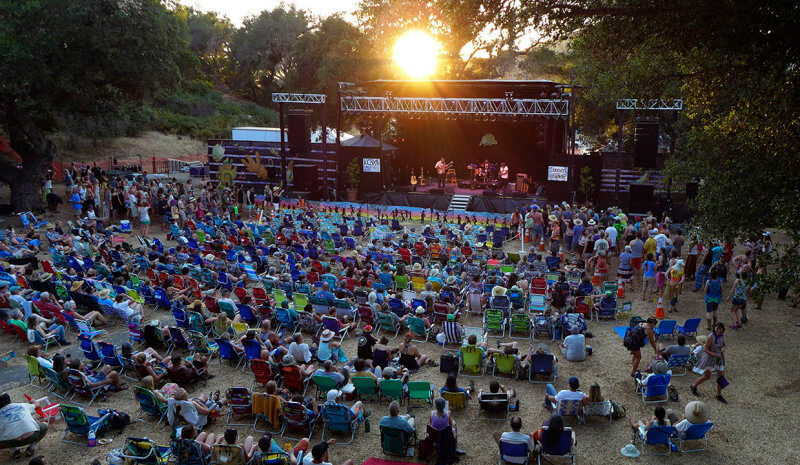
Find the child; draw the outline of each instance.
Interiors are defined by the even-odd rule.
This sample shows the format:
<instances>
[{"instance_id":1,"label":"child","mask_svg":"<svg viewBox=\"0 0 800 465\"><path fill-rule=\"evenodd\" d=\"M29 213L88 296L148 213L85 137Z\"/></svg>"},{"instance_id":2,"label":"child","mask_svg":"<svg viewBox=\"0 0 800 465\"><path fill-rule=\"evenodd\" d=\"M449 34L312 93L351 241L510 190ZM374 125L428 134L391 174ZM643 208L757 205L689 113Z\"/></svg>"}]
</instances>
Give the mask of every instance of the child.
<instances>
[{"instance_id":1,"label":"child","mask_svg":"<svg viewBox=\"0 0 800 465\"><path fill-rule=\"evenodd\" d=\"M649 299L655 289L655 283L654 283L656 271L656 265L654 261L654 257L652 253L648 253L646 259L643 264L643 287L642 300L645 301Z\"/></svg>"}]
</instances>

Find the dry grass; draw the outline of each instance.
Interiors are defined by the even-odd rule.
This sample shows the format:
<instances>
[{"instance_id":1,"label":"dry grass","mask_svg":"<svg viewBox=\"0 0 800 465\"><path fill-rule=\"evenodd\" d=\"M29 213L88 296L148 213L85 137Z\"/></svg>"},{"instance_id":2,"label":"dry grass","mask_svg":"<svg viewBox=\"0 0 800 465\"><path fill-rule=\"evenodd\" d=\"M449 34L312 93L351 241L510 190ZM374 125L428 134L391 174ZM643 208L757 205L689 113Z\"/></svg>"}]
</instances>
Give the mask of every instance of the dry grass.
<instances>
[{"instance_id":1,"label":"dry grass","mask_svg":"<svg viewBox=\"0 0 800 465\"><path fill-rule=\"evenodd\" d=\"M790 411L799 399L800 378L795 369L800 359L797 347L797 311L771 296L764 303L762 310L750 310L750 323L741 331L728 330L727 376L732 384L724 391L730 405L723 405L714 399L712 382L700 386L701 399L711 407L711 420L716 424L709 437L709 450L699 454L674 455L670 458L641 458L637 460L648 463L757 463L770 456L773 463L795 463L800 450L797 442L790 432L798 425ZM595 354L582 363L560 362L556 389L565 389L567 377L578 376L585 390L594 382L598 382L606 399L615 400L626 406L629 418L644 419L651 416L654 404L644 405L634 391L634 384L630 377L630 358L620 339L612 330L613 323L590 322L589 329L595 336L589 340ZM616 420L612 426L577 426L577 460L581 463L630 463L618 451L631 440L631 431L626 420ZM476 404L472 400L467 409L453 414L458 426L459 446L469 452L460 463L475 464L495 464L499 457L490 433L509 429L505 423L476 420ZM329 455L335 464L351 457L358 464L372 456L381 457L378 428L379 418L387 413L387 405L368 402L366 408L372 411L372 432L365 434L361 428L353 445L332 447ZM80 453L81 459L77 463L90 463L95 457L103 461L107 452L120 445L122 438L117 438L109 445L88 449L58 442L64 424L55 424L39 448L51 464L72 461ZM541 406L545 387L521 381L504 382L515 387L520 398L524 432L532 432L550 415ZM237 385L250 386L253 375L218 365L215 360L210 368L217 376L201 391L205 392ZM687 291L680 297L678 319L704 316L701 294ZM152 420L128 426L124 436L147 436L163 444L168 443L169 429L156 429ZM691 373L672 379L680 394L680 401L661 404L681 411L686 403L694 398L688 388L697 376ZM111 395L109 401L93 407L113 406L135 415L137 407L131 390ZM446 378L437 368L424 368L414 379L430 380L439 388ZM654 312L655 304L642 302L639 295L629 292L636 315L645 316ZM15 387L9 390L13 399L19 401L25 392L39 397L44 392L31 387ZM428 406L414 408L419 432L427 425ZM25 347L2 336L0 340L0 353L14 349L20 354ZM419 344L422 351L437 360L443 351L436 343ZM217 421L208 427L209 431L220 433L224 430L224 422ZM347 354L355 354L355 340L351 338L344 342ZM492 377L488 375L476 381L476 387L486 389ZM5 463L22 464L24 460L11 461L8 452L2 451L0 456ZM464 323L471 326L481 325L476 317L470 317ZM168 318L162 310L154 315L151 310L146 317ZM727 311L720 311L721 321L730 323ZM644 350L645 359L642 366L646 366L652 354ZM240 428L240 434L255 434L248 428ZM318 428L311 442L319 439L322 428ZM518 244L510 244L509 250L518 250ZM522 350L527 351L529 343L522 342ZM556 343L550 343L550 348L556 352ZM24 361L18 357L13 363L19 364ZM68 349L74 353L79 349L73 346ZM727 309L730 302L723 302L723 308ZM469 382L464 378L460 380L464 386Z\"/></svg>"},{"instance_id":2,"label":"dry grass","mask_svg":"<svg viewBox=\"0 0 800 465\"><path fill-rule=\"evenodd\" d=\"M88 140L83 140L78 146L70 147L65 137L53 137L59 148L59 161L65 162L76 161L82 161L87 162L103 160L107 160L112 157L123 159L136 158L139 154L146 160L152 157L165 158L173 158L187 155L204 154L208 150L205 142L188 137L152 131L134 137L120 137L102 141L94 145Z\"/></svg>"}]
</instances>

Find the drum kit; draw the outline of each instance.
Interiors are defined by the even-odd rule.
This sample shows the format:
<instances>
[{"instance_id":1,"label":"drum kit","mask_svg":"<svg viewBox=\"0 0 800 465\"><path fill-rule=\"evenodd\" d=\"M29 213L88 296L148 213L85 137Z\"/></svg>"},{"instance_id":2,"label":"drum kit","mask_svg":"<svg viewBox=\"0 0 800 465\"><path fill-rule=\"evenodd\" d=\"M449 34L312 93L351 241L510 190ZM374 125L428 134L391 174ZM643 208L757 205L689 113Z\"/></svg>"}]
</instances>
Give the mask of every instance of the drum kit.
<instances>
[{"instance_id":1,"label":"drum kit","mask_svg":"<svg viewBox=\"0 0 800 465\"><path fill-rule=\"evenodd\" d=\"M482 188L490 188L494 187L498 184L499 170L499 163L490 163L486 162L478 165L474 163L467 165L468 172L473 173L472 183L473 189Z\"/></svg>"}]
</instances>

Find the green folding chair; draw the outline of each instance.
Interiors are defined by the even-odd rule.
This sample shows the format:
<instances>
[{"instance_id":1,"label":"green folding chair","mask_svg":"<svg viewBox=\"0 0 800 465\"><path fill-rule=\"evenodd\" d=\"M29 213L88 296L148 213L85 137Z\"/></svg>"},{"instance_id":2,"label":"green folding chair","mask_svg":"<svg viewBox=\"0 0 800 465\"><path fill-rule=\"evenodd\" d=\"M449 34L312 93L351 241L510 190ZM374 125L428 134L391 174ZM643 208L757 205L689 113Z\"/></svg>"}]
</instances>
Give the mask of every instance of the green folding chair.
<instances>
[{"instance_id":1,"label":"green folding chair","mask_svg":"<svg viewBox=\"0 0 800 465\"><path fill-rule=\"evenodd\" d=\"M394 330L394 336L390 339L395 339L399 333L400 329L402 328L402 324L398 321L388 312L378 312L378 322L381 331L387 331L390 333Z\"/></svg>"},{"instance_id":2,"label":"green folding chair","mask_svg":"<svg viewBox=\"0 0 800 465\"><path fill-rule=\"evenodd\" d=\"M506 320L503 314L502 310L489 308L484 311L484 331L487 335L487 337L492 336L501 338L505 338ZM500 332L499 336L495 335Z\"/></svg>"},{"instance_id":3,"label":"green folding chair","mask_svg":"<svg viewBox=\"0 0 800 465\"><path fill-rule=\"evenodd\" d=\"M227 302L223 301L219 301L218 304L220 309L226 314L229 319L233 320L237 316L238 311L234 304Z\"/></svg>"},{"instance_id":4,"label":"green folding chair","mask_svg":"<svg viewBox=\"0 0 800 465\"><path fill-rule=\"evenodd\" d=\"M377 381L371 377L355 376L350 378L350 382L354 385L356 394L361 400L365 396L369 396L374 397L376 401L380 399L380 388Z\"/></svg>"},{"instance_id":5,"label":"green folding chair","mask_svg":"<svg viewBox=\"0 0 800 465\"><path fill-rule=\"evenodd\" d=\"M315 385L317 390L317 400L325 399L328 391L334 389L338 389L335 381L332 377L323 375L312 375L312 381Z\"/></svg>"},{"instance_id":6,"label":"green folding chair","mask_svg":"<svg viewBox=\"0 0 800 465\"><path fill-rule=\"evenodd\" d=\"M401 379L381 379L379 383L380 394L379 399L379 404L386 397L396 400L402 405L404 396L403 393L403 384Z\"/></svg>"},{"instance_id":7,"label":"green folding chair","mask_svg":"<svg viewBox=\"0 0 800 465\"><path fill-rule=\"evenodd\" d=\"M301 311L305 308L309 301L308 295L299 292L295 292L293 295L294 306L297 311Z\"/></svg>"},{"instance_id":8,"label":"green folding chair","mask_svg":"<svg viewBox=\"0 0 800 465\"><path fill-rule=\"evenodd\" d=\"M434 388L433 384L427 381L408 381L407 386L408 391L407 394L409 401L414 400L423 400L432 405Z\"/></svg>"},{"instance_id":9,"label":"green folding chair","mask_svg":"<svg viewBox=\"0 0 800 465\"><path fill-rule=\"evenodd\" d=\"M481 377L485 374L484 353L481 348L474 346L463 346L460 351L460 359L458 374L469 377Z\"/></svg>"},{"instance_id":10,"label":"green folding chair","mask_svg":"<svg viewBox=\"0 0 800 465\"><path fill-rule=\"evenodd\" d=\"M519 312L511 314L511 321L510 325L509 336L514 339L531 339L533 334L533 326L527 313L525 312ZM521 334L516 337L515 334Z\"/></svg>"},{"instance_id":11,"label":"green folding chair","mask_svg":"<svg viewBox=\"0 0 800 465\"><path fill-rule=\"evenodd\" d=\"M272 288L272 294L275 301L276 305L280 305L285 299L286 301L286 294L284 290L276 288Z\"/></svg>"},{"instance_id":12,"label":"green folding chair","mask_svg":"<svg viewBox=\"0 0 800 465\"><path fill-rule=\"evenodd\" d=\"M404 290L408 288L408 279L406 276L396 275L394 277L395 289L398 290Z\"/></svg>"},{"instance_id":13,"label":"green folding chair","mask_svg":"<svg viewBox=\"0 0 800 465\"><path fill-rule=\"evenodd\" d=\"M412 317L410 315L406 322L410 331L415 342L427 342L432 331L434 326L427 328L423 319L416 317Z\"/></svg>"}]
</instances>

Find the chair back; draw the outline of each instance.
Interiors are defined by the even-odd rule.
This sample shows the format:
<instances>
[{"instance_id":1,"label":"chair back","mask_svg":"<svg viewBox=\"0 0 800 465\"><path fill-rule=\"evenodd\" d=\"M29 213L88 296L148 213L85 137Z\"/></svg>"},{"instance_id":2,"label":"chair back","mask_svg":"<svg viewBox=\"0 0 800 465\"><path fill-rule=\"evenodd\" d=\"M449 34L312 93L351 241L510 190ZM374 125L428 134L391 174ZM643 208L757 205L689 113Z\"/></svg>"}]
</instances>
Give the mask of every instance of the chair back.
<instances>
[{"instance_id":1,"label":"chair back","mask_svg":"<svg viewBox=\"0 0 800 465\"><path fill-rule=\"evenodd\" d=\"M318 395L317 394L318 399L324 398L328 391L337 388L336 381L332 377L325 375L313 375L312 380L316 387Z\"/></svg>"},{"instance_id":2,"label":"chair back","mask_svg":"<svg viewBox=\"0 0 800 465\"><path fill-rule=\"evenodd\" d=\"M677 320L662 320L659 324L654 330L657 336L662 336L660 337L668 336L672 336L675 331L677 324Z\"/></svg>"},{"instance_id":3,"label":"chair back","mask_svg":"<svg viewBox=\"0 0 800 465\"><path fill-rule=\"evenodd\" d=\"M252 392L247 387L229 387L226 392L226 396L229 408L232 413L239 415L247 415L252 414Z\"/></svg>"},{"instance_id":4,"label":"chair back","mask_svg":"<svg viewBox=\"0 0 800 465\"><path fill-rule=\"evenodd\" d=\"M482 350L476 346L463 346L461 349L462 364L464 371L475 373L481 373L484 355Z\"/></svg>"},{"instance_id":5,"label":"chair back","mask_svg":"<svg viewBox=\"0 0 800 465\"><path fill-rule=\"evenodd\" d=\"M288 427L295 428L306 428L310 426L310 420L306 408L301 404L297 402L283 402L282 407L282 415Z\"/></svg>"},{"instance_id":6,"label":"chair back","mask_svg":"<svg viewBox=\"0 0 800 465\"><path fill-rule=\"evenodd\" d=\"M255 382L260 384L265 385L270 381L274 380L275 375L270 364L266 361L261 359L254 359L250 361L251 370L255 378Z\"/></svg>"},{"instance_id":7,"label":"chair back","mask_svg":"<svg viewBox=\"0 0 800 465\"><path fill-rule=\"evenodd\" d=\"M527 314L523 313L515 313L511 315L511 326L512 332L529 333L531 327L531 323L529 318Z\"/></svg>"},{"instance_id":8,"label":"chair back","mask_svg":"<svg viewBox=\"0 0 800 465\"><path fill-rule=\"evenodd\" d=\"M283 380L284 386L293 392L303 392L305 386L303 376L300 370L295 364L291 366L285 366L281 367L280 372Z\"/></svg>"},{"instance_id":9,"label":"chair back","mask_svg":"<svg viewBox=\"0 0 800 465\"><path fill-rule=\"evenodd\" d=\"M326 424L326 428L332 431L339 432L345 432L349 433L357 420L357 418L350 418L352 417L350 408L345 405L337 404L333 405L329 404L323 406L320 411L321 416Z\"/></svg>"},{"instance_id":10,"label":"chair back","mask_svg":"<svg viewBox=\"0 0 800 465\"><path fill-rule=\"evenodd\" d=\"M42 371L41 366L37 358L26 354L24 356L27 362L29 373L30 378L44 378L45 376L44 372Z\"/></svg>"},{"instance_id":11,"label":"chair back","mask_svg":"<svg viewBox=\"0 0 800 465\"><path fill-rule=\"evenodd\" d=\"M531 368L534 375L549 375L553 370L554 360L554 356L551 354L539 354L535 353L530 356Z\"/></svg>"},{"instance_id":12,"label":"chair back","mask_svg":"<svg viewBox=\"0 0 800 465\"><path fill-rule=\"evenodd\" d=\"M572 428L566 426L562 431L558 441L554 447L545 447L544 440L549 432L547 426L542 426L543 431L541 445L542 443L541 450L544 454L558 456L567 455L571 453L572 447Z\"/></svg>"},{"instance_id":13,"label":"chair back","mask_svg":"<svg viewBox=\"0 0 800 465\"><path fill-rule=\"evenodd\" d=\"M191 350L191 347L184 334L181 328L173 326L169 326L168 329L170 336L170 340L172 345L176 348L186 350Z\"/></svg>"},{"instance_id":14,"label":"chair back","mask_svg":"<svg viewBox=\"0 0 800 465\"><path fill-rule=\"evenodd\" d=\"M528 445L524 443L509 442L501 440L498 442L501 461L502 460L507 461L508 458L515 459L524 459L526 464L531 451L528 450ZM512 463L518 463L514 459Z\"/></svg>"},{"instance_id":15,"label":"chair back","mask_svg":"<svg viewBox=\"0 0 800 465\"><path fill-rule=\"evenodd\" d=\"M532 294L530 297L531 304L530 305L530 311L546 311L546 298L544 294Z\"/></svg>"},{"instance_id":16,"label":"chair back","mask_svg":"<svg viewBox=\"0 0 800 465\"><path fill-rule=\"evenodd\" d=\"M685 323L677 328L678 333L683 334L696 334L699 326L701 322L701 318L690 318L685 321Z\"/></svg>"},{"instance_id":17,"label":"chair back","mask_svg":"<svg viewBox=\"0 0 800 465\"><path fill-rule=\"evenodd\" d=\"M431 399L432 396L431 391L431 383L427 381L409 381L407 384L408 394L411 399L423 399L427 401Z\"/></svg>"},{"instance_id":18,"label":"chair back","mask_svg":"<svg viewBox=\"0 0 800 465\"><path fill-rule=\"evenodd\" d=\"M714 426L714 423L706 421L706 423L698 424L693 424L688 427L684 434L683 439L684 441L695 440L703 439L706 435L709 430Z\"/></svg>"},{"instance_id":19,"label":"chair back","mask_svg":"<svg viewBox=\"0 0 800 465\"><path fill-rule=\"evenodd\" d=\"M644 441L645 445L653 445L670 444L670 439L675 435L676 431L673 426L653 426L646 431Z\"/></svg>"},{"instance_id":20,"label":"chair back","mask_svg":"<svg viewBox=\"0 0 800 465\"><path fill-rule=\"evenodd\" d=\"M388 427L380 426L381 440L382 449L384 454L403 456L408 456L408 445L413 434L401 429Z\"/></svg>"},{"instance_id":21,"label":"chair back","mask_svg":"<svg viewBox=\"0 0 800 465\"><path fill-rule=\"evenodd\" d=\"M134 391L135 397L142 411L150 415L159 417L165 413L168 405L160 402L152 391L141 386L134 386Z\"/></svg>"},{"instance_id":22,"label":"chair back","mask_svg":"<svg viewBox=\"0 0 800 465\"><path fill-rule=\"evenodd\" d=\"M75 369L68 369L67 374L67 380L75 392L82 397L92 397L92 389L88 380L85 374Z\"/></svg>"},{"instance_id":23,"label":"chair back","mask_svg":"<svg viewBox=\"0 0 800 465\"><path fill-rule=\"evenodd\" d=\"M681 368L681 367L685 368L691 355L690 353L685 355L671 355L668 361L668 369L677 368Z\"/></svg>"},{"instance_id":24,"label":"chair back","mask_svg":"<svg viewBox=\"0 0 800 465\"><path fill-rule=\"evenodd\" d=\"M558 402L554 411L563 417L579 417L581 412L582 400L564 400Z\"/></svg>"},{"instance_id":25,"label":"chair back","mask_svg":"<svg viewBox=\"0 0 800 465\"><path fill-rule=\"evenodd\" d=\"M377 396L378 390L378 385L377 380L370 377L356 376L350 378L351 383L354 385L356 394L360 396Z\"/></svg>"},{"instance_id":26,"label":"chair back","mask_svg":"<svg viewBox=\"0 0 800 465\"><path fill-rule=\"evenodd\" d=\"M494 353L493 356L497 372L502 374L511 376L515 375L517 366L517 360L515 354L508 354Z\"/></svg>"},{"instance_id":27,"label":"chair back","mask_svg":"<svg viewBox=\"0 0 800 465\"><path fill-rule=\"evenodd\" d=\"M455 392L445 391L440 394L448 403L451 410L457 409L461 409L466 408L467 404L467 395L462 392Z\"/></svg>"},{"instance_id":28,"label":"chair back","mask_svg":"<svg viewBox=\"0 0 800 465\"><path fill-rule=\"evenodd\" d=\"M78 338L80 342L80 347L83 352L85 358L91 361L97 362L102 360L102 356L98 351L96 344L87 336L79 333Z\"/></svg>"},{"instance_id":29,"label":"chair back","mask_svg":"<svg viewBox=\"0 0 800 465\"><path fill-rule=\"evenodd\" d=\"M227 360L231 361L239 359L239 356L232 344L228 341L220 338L216 338L215 341L217 343L219 350L219 355L220 359Z\"/></svg>"},{"instance_id":30,"label":"chair back","mask_svg":"<svg viewBox=\"0 0 800 465\"><path fill-rule=\"evenodd\" d=\"M98 345L105 364L114 367L118 367L123 365L121 360L120 360L117 348L114 344L104 341L100 341L96 344Z\"/></svg>"},{"instance_id":31,"label":"chair back","mask_svg":"<svg viewBox=\"0 0 800 465\"><path fill-rule=\"evenodd\" d=\"M67 430L71 433L77 435L84 436L88 435L91 425L90 419L84 410L78 406L62 404L58 407L65 422Z\"/></svg>"},{"instance_id":32,"label":"chair back","mask_svg":"<svg viewBox=\"0 0 800 465\"><path fill-rule=\"evenodd\" d=\"M495 308L491 308L486 310L484 314L486 327L489 330L502 330L504 317L502 311Z\"/></svg>"},{"instance_id":33,"label":"chair back","mask_svg":"<svg viewBox=\"0 0 800 465\"><path fill-rule=\"evenodd\" d=\"M128 437L125 441L121 450L122 457L129 460L133 463L141 465L162 465L167 463L171 453L171 448L158 446L155 442L147 438Z\"/></svg>"},{"instance_id":34,"label":"chair back","mask_svg":"<svg viewBox=\"0 0 800 465\"><path fill-rule=\"evenodd\" d=\"M425 321L418 317L410 317L406 320L409 327L410 332L415 336L425 337L427 333L427 329L424 322Z\"/></svg>"},{"instance_id":35,"label":"chair back","mask_svg":"<svg viewBox=\"0 0 800 465\"><path fill-rule=\"evenodd\" d=\"M261 354L262 346L256 339L250 340L245 339L241 342L245 351L245 355L248 361L261 358Z\"/></svg>"},{"instance_id":36,"label":"chair back","mask_svg":"<svg viewBox=\"0 0 800 465\"><path fill-rule=\"evenodd\" d=\"M398 379L380 379L379 384L382 397L389 397L395 400L401 401L403 394L403 385L402 380Z\"/></svg>"},{"instance_id":37,"label":"chair back","mask_svg":"<svg viewBox=\"0 0 800 465\"><path fill-rule=\"evenodd\" d=\"M218 444L212 445L210 463L217 465L246 465L247 461L245 453L243 449L240 445Z\"/></svg>"},{"instance_id":38,"label":"chair back","mask_svg":"<svg viewBox=\"0 0 800 465\"><path fill-rule=\"evenodd\" d=\"M645 387L643 386L644 391L643 394L644 397L662 397L667 396L668 387L671 380L671 374L653 374L647 378Z\"/></svg>"}]
</instances>

